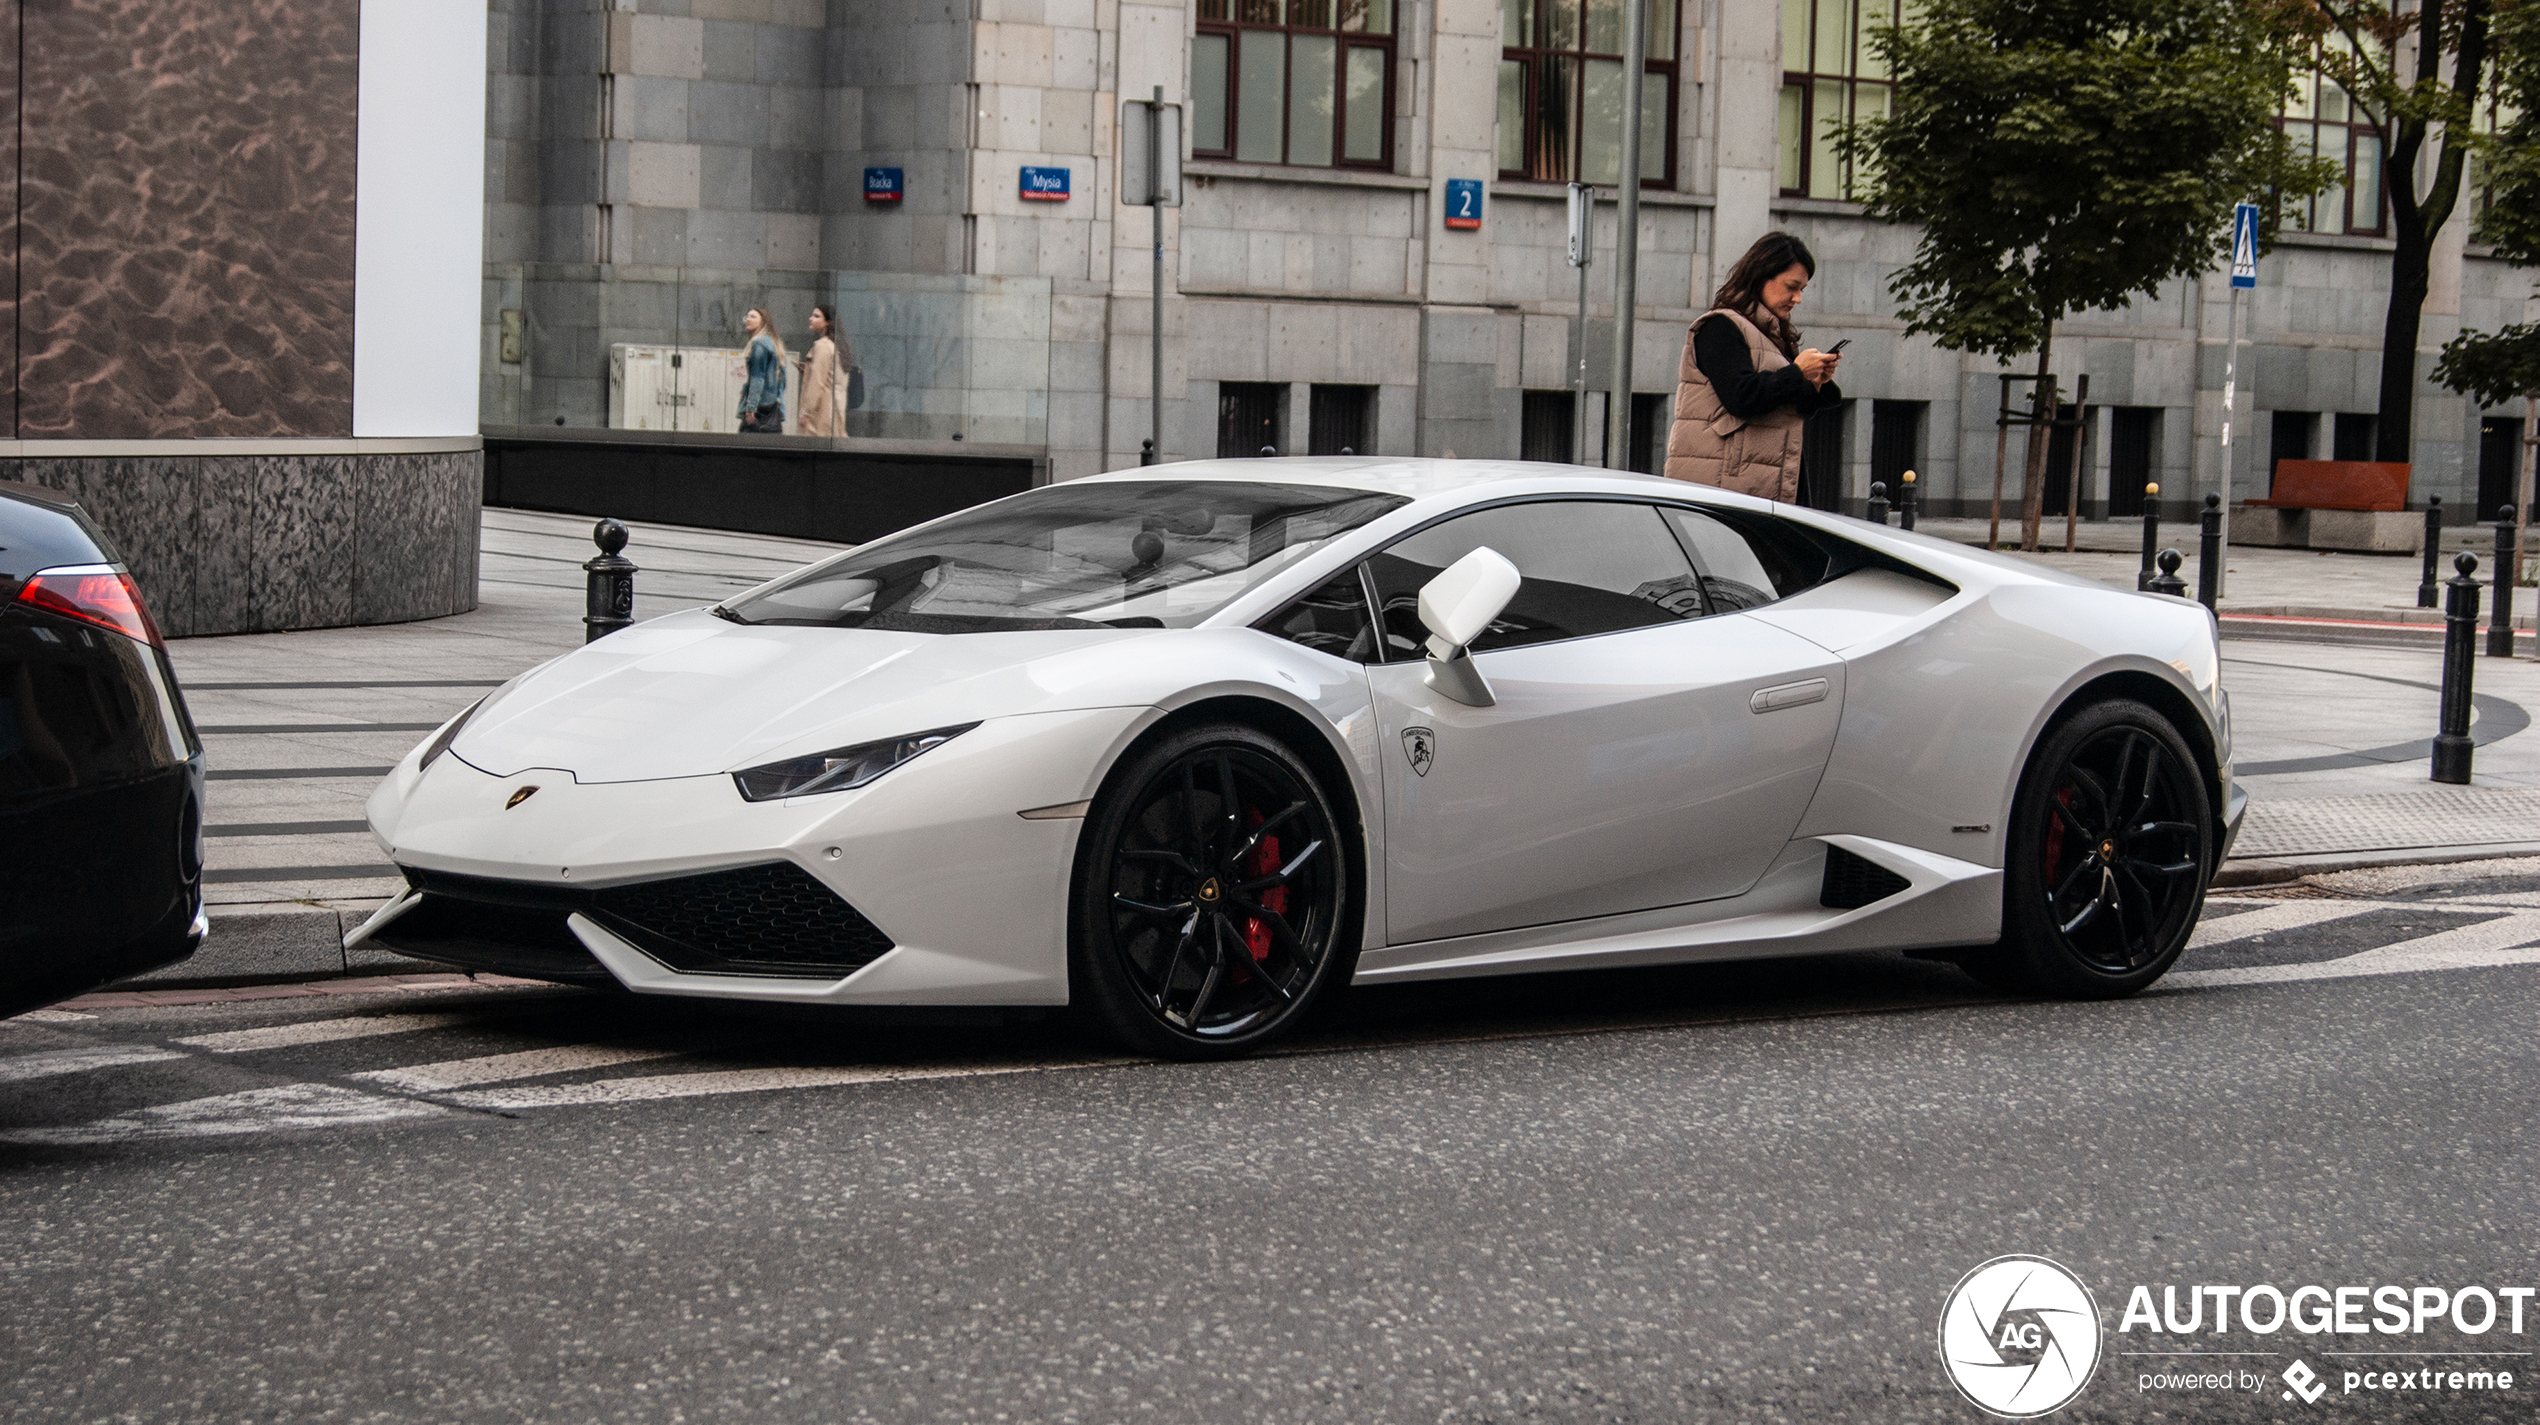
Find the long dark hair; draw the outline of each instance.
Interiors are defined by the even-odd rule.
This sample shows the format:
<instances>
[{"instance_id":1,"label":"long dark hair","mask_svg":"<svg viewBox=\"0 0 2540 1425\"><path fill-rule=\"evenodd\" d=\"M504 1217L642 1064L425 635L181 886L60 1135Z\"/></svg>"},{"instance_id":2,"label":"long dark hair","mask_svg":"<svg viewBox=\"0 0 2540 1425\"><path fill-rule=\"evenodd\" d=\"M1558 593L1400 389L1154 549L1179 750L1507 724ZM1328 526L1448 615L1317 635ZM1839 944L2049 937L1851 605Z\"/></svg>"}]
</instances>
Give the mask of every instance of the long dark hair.
<instances>
[{"instance_id":1,"label":"long dark hair","mask_svg":"<svg viewBox=\"0 0 2540 1425\"><path fill-rule=\"evenodd\" d=\"M1723 309L1747 316L1780 346L1785 356L1795 355L1799 333L1789 323L1762 309L1764 285L1796 263L1813 278L1817 268L1813 255L1802 241L1786 232L1776 230L1758 239L1730 270L1712 299L1711 309Z\"/></svg>"}]
</instances>

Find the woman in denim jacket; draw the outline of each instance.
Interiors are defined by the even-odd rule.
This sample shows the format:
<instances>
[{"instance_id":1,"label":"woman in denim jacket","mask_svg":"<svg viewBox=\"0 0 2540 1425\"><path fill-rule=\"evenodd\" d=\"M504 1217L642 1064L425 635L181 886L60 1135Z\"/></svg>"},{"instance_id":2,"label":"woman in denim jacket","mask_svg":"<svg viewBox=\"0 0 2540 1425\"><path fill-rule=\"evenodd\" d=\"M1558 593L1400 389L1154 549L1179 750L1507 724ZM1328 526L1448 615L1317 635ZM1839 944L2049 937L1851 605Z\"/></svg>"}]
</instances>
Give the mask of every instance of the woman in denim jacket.
<instances>
[{"instance_id":1,"label":"woman in denim jacket","mask_svg":"<svg viewBox=\"0 0 2540 1425\"><path fill-rule=\"evenodd\" d=\"M784 397L785 393L784 348L764 308L753 308L746 313L743 325L750 336L747 352L747 379L737 409L742 433L784 433Z\"/></svg>"}]
</instances>

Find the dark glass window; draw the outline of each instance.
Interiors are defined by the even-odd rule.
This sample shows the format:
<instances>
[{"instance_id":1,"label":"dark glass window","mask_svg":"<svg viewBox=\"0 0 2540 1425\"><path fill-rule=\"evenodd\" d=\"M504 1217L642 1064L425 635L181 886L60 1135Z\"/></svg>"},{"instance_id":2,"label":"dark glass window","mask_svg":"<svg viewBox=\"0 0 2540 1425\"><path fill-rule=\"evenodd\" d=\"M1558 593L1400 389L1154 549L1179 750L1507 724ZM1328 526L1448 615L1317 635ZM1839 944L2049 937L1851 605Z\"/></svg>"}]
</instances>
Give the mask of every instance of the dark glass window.
<instances>
[{"instance_id":1,"label":"dark glass window","mask_svg":"<svg viewBox=\"0 0 2540 1425\"><path fill-rule=\"evenodd\" d=\"M1814 540L1778 520L1767 517L1668 506L1666 517L1700 568L1702 586L1716 613L1759 607L1816 585L1826 577L1830 564L1826 550Z\"/></svg>"},{"instance_id":2,"label":"dark glass window","mask_svg":"<svg viewBox=\"0 0 2540 1425\"><path fill-rule=\"evenodd\" d=\"M1369 560L1382 610L1388 659L1416 657L1428 635L1417 616L1420 587L1475 548L1489 547L1514 563L1524 580L1506 611L1471 646L1477 652L1628 630L1703 616L1704 608L1692 568L1653 506L1634 502L1530 502L1489 508L1441 522L1404 539Z\"/></svg>"},{"instance_id":3,"label":"dark glass window","mask_svg":"<svg viewBox=\"0 0 2540 1425\"><path fill-rule=\"evenodd\" d=\"M1576 401L1572 392L1530 390L1523 393L1521 404L1520 458L1529 461L1568 464L1575 462L1574 416Z\"/></svg>"},{"instance_id":4,"label":"dark glass window","mask_svg":"<svg viewBox=\"0 0 2540 1425\"><path fill-rule=\"evenodd\" d=\"M1394 0L1201 0L1192 46L1192 123L1194 156L1274 164L1390 168Z\"/></svg>"},{"instance_id":5,"label":"dark glass window","mask_svg":"<svg viewBox=\"0 0 2540 1425\"><path fill-rule=\"evenodd\" d=\"M1620 180L1624 67L1622 55L1626 0L1501 0L1503 55L1498 74L1499 169L1504 177L1613 186ZM1641 107L1641 179L1646 187L1672 184L1678 13L1677 0L1646 0L1647 48Z\"/></svg>"},{"instance_id":6,"label":"dark glass window","mask_svg":"<svg viewBox=\"0 0 2540 1425\"><path fill-rule=\"evenodd\" d=\"M1354 566L1262 624L1265 630L1309 648L1361 663L1378 661L1377 636L1359 572Z\"/></svg>"},{"instance_id":7,"label":"dark glass window","mask_svg":"<svg viewBox=\"0 0 2540 1425\"><path fill-rule=\"evenodd\" d=\"M2116 407L2110 414L2110 512L2112 516L2141 516L2144 512L2147 485L2152 482L2157 450L2159 409L2150 407Z\"/></svg>"},{"instance_id":8,"label":"dark glass window","mask_svg":"<svg viewBox=\"0 0 2540 1425\"><path fill-rule=\"evenodd\" d=\"M2280 215L2285 230L2377 236L2383 232L2382 135L2374 123L2337 82L2316 70L2295 76L2295 89L2278 124L2292 141L2295 152L2331 159L2345 170L2342 182L2311 199L2285 203ZM2331 43L2345 47L2342 35Z\"/></svg>"},{"instance_id":9,"label":"dark glass window","mask_svg":"<svg viewBox=\"0 0 2540 1425\"><path fill-rule=\"evenodd\" d=\"M1279 446L1287 388L1283 383L1224 382L1219 387L1218 458L1256 457Z\"/></svg>"}]
</instances>

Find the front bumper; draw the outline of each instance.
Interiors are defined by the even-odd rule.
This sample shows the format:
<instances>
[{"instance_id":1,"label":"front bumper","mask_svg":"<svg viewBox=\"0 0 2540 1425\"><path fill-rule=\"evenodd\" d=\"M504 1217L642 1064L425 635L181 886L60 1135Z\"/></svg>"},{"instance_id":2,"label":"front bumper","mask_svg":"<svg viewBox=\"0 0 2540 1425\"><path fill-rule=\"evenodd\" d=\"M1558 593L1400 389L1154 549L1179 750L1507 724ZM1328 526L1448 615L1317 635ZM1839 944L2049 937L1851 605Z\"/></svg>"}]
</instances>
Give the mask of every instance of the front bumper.
<instances>
[{"instance_id":1,"label":"front bumper","mask_svg":"<svg viewBox=\"0 0 2540 1425\"><path fill-rule=\"evenodd\" d=\"M743 801L726 775L581 785L567 772L539 769L497 778L448 754L422 775L402 764L371 799L372 828L391 858L407 871L411 889L347 938L451 963L554 979L617 982L637 992L856 1004L1059 1005L1067 998L1066 913L1079 820L1021 818L1022 810L1090 799L1104 769L1153 710L1120 708L997 718L857 791L754 804Z\"/></svg>"},{"instance_id":2,"label":"front bumper","mask_svg":"<svg viewBox=\"0 0 2540 1425\"><path fill-rule=\"evenodd\" d=\"M2219 847L2215 859L2217 867L2228 858L2245 819L2250 802L2249 793L2235 781L2228 788Z\"/></svg>"}]
</instances>

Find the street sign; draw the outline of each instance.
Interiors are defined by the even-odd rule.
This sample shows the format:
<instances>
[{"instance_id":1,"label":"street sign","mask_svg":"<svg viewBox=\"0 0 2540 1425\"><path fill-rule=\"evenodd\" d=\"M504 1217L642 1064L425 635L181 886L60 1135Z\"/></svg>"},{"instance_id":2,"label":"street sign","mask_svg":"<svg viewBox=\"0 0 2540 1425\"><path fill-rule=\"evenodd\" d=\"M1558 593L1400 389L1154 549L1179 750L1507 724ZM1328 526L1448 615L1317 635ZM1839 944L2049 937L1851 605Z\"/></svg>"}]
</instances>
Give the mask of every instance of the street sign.
<instances>
[{"instance_id":1,"label":"street sign","mask_svg":"<svg viewBox=\"0 0 2540 1425\"><path fill-rule=\"evenodd\" d=\"M864 171L864 196L866 201L895 203L902 200L904 186L902 169L898 167L866 167Z\"/></svg>"},{"instance_id":2,"label":"street sign","mask_svg":"<svg viewBox=\"0 0 2540 1425\"><path fill-rule=\"evenodd\" d=\"M1478 230L1482 225L1483 188L1479 179L1447 179L1446 184L1446 205L1445 226L1450 229Z\"/></svg>"},{"instance_id":3,"label":"street sign","mask_svg":"<svg viewBox=\"0 0 2540 1425\"><path fill-rule=\"evenodd\" d=\"M1064 202L1070 198L1070 170L1063 167L1042 167L1024 166L1020 172L1020 198L1027 200Z\"/></svg>"},{"instance_id":4,"label":"street sign","mask_svg":"<svg viewBox=\"0 0 2540 1425\"><path fill-rule=\"evenodd\" d=\"M1568 262L1574 267L1585 268L1592 260L1591 228L1594 206L1593 187L1574 182L1568 187Z\"/></svg>"},{"instance_id":5,"label":"street sign","mask_svg":"<svg viewBox=\"0 0 2540 1425\"><path fill-rule=\"evenodd\" d=\"M1179 206L1182 108L1177 104L1134 100L1123 102L1120 125L1121 157L1118 171L1122 204L1141 206Z\"/></svg>"},{"instance_id":6,"label":"street sign","mask_svg":"<svg viewBox=\"0 0 2540 1425\"><path fill-rule=\"evenodd\" d=\"M2231 281L2232 288L2255 288L2259 208L2255 203L2242 202L2235 207Z\"/></svg>"}]
</instances>

